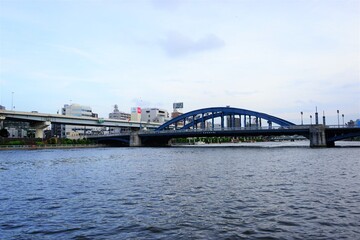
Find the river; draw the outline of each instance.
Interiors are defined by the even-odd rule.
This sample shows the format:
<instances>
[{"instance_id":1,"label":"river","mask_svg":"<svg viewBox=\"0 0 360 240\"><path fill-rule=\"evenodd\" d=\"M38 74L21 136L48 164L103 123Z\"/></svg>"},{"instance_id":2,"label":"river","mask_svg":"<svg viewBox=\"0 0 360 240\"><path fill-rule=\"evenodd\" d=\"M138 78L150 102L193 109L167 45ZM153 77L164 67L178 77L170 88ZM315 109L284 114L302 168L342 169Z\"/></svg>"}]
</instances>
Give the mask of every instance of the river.
<instances>
[{"instance_id":1,"label":"river","mask_svg":"<svg viewBox=\"0 0 360 240\"><path fill-rule=\"evenodd\" d=\"M311 149L306 145L260 143L256 144L238 144L184 147L156 148L109 148L0 151L0 239L182 239L360 239L360 147L341 147L326 149Z\"/></svg>"}]
</instances>

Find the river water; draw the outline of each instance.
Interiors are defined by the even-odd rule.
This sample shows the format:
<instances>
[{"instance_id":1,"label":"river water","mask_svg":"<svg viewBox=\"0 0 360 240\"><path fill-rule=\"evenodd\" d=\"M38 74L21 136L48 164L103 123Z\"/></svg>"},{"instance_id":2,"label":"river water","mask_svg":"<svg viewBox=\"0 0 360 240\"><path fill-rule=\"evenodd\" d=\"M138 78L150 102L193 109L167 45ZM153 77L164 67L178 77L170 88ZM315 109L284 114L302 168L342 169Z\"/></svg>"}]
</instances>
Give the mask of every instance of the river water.
<instances>
[{"instance_id":1,"label":"river water","mask_svg":"<svg viewBox=\"0 0 360 240\"><path fill-rule=\"evenodd\" d=\"M311 149L306 146L264 144L259 144L158 148L119 148L0 151L0 239L270 239L360 239L360 147L345 147L326 149Z\"/></svg>"}]
</instances>

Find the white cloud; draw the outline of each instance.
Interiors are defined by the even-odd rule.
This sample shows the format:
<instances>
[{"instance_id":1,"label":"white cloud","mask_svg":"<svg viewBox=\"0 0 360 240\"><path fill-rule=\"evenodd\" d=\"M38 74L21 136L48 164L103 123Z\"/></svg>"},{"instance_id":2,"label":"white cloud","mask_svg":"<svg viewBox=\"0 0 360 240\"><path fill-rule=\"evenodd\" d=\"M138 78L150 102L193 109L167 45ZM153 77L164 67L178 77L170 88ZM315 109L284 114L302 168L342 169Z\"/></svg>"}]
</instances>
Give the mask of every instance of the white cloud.
<instances>
[{"instance_id":1,"label":"white cloud","mask_svg":"<svg viewBox=\"0 0 360 240\"><path fill-rule=\"evenodd\" d=\"M170 57L177 57L193 53L201 52L220 48L224 46L225 42L214 34L209 34L197 40L194 40L179 33L174 31L167 34L165 39L160 43L161 46Z\"/></svg>"}]
</instances>

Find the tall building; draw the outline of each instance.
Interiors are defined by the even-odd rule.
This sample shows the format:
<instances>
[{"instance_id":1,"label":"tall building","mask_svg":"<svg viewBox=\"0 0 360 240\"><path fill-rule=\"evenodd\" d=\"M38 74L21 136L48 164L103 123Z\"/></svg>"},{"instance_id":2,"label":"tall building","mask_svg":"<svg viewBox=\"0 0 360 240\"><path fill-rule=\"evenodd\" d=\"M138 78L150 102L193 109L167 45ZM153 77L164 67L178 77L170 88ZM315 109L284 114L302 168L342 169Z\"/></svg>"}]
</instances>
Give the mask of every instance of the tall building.
<instances>
[{"instance_id":1,"label":"tall building","mask_svg":"<svg viewBox=\"0 0 360 240\"><path fill-rule=\"evenodd\" d=\"M112 119L126 120L130 120L131 118L131 114L119 111L118 106L119 105L114 105L114 109L112 113L109 113L109 118Z\"/></svg>"},{"instance_id":2,"label":"tall building","mask_svg":"<svg viewBox=\"0 0 360 240\"><path fill-rule=\"evenodd\" d=\"M98 128L82 126L71 125L67 125L61 124L62 125L54 124L52 126L53 135L54 135L61 138L80 138L82 137L88 133L94 130L98 130ZM92 111L91 107L77 104L70 104L72 105L65 104L61 112L62 115L72 116L83 117L90 117L97 118L98 114L92 112Z\"/></svg>"}]
</instances>

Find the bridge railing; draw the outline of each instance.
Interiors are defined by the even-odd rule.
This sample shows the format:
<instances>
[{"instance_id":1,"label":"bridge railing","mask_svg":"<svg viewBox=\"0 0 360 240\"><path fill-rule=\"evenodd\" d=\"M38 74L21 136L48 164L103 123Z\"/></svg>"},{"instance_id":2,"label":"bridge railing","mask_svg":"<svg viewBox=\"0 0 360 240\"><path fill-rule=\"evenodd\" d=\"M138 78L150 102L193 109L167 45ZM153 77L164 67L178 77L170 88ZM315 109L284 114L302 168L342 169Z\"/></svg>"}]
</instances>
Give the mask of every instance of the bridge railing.
<instances>
[{"instance_id":1,"label":"bridge railing","mask_svg":"<svg viewBox=\"0 0 360 240\"><path fill-rule=\"evenodd\" d=\"M89 138L95 137L94 138L102 136L106 137L107 136L125 136L130 135L131 131L122 131L124 132L116 133L107 133L91 134L85 134L84 137Z\"/></svg>"},{"instance_id":2,"label":"bridge railing","mask_svg":"<svg viewBox=\"0 0 360 240\"><path fill-rule=\"evenodd\" d=\"M309 129L309 125L297 125L295 126L270 126L262 127L258 126L246 127L242 127L222 128L208 128L188 129L176 129L178 130L172 129L159 131L149 130L143 130L139 131L139 134L149 134L160 133L158 134L165 133L174 133L199 132L212 132L225 131L223 132L230 131L248 131L255 130L259 131L264 130L273 130L294 129Z\"/></svg>"},{"instance_id":3,"label":"bridge railing","mask_svg":"<svg viewBox=\"0 0 360 240\"><path fill-rule=\"evenodd\" d=\"M327 128L360 128L360 126L356 125L326 125Z\"/></svg>"},{"instance_id":4,"label":"bridge railing","mask_svg":"<svg viewBox=\"0 0 360 240\"><path fill-rule=\"evenodd\" d=\"M261 126L263 127L258 126L244 127L221 128L209 128L187 129L173 129L158 131L151 129L144 129L137 132L140 134L150 134L172 133L201 132L212 132L225 131L223 132L230 131L250 131L255 130L253 131L270 130L286 130L284 129L293 130L307 130L311 127L316 125L312 125L304 125L282 126ZM107 136L125 136L130 135L132 131L124 131L119 133L111 133L93 134L89 134L83 135L87 138L91 138L94 137L94 138L102 136L106 137ZM336 125L326 125L325 128L360 128L360 126Z\"/></svg>"}]
</instances>

